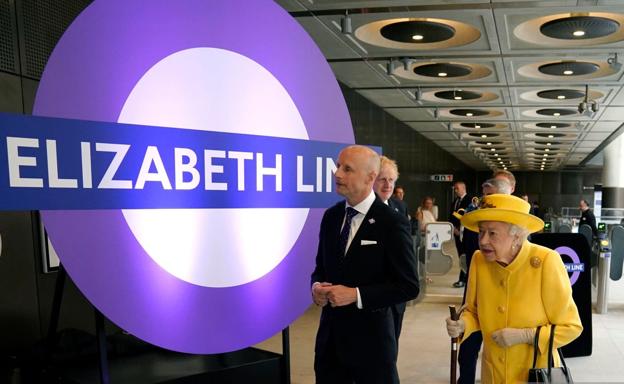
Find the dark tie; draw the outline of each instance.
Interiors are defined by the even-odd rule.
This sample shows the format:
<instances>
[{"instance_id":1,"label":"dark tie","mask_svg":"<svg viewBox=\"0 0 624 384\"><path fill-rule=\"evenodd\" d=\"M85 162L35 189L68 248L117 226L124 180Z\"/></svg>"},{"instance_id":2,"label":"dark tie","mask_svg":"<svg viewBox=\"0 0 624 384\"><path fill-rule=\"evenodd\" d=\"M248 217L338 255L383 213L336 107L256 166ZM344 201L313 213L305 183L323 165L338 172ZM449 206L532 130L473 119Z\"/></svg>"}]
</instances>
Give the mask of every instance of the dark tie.
<instances>
[{"instance_id":1,"label":"dark tie","mask_svg":"<svg viewBox=\"0 0 624 384\"><path fill-rule=\"evenodd\" d=\"M343 226L339 236L338 247L338 255L341 261L344 258L346 251L347 244L351 226L352 218L359 213L358 211L351 207L346 207L346 213L345 222Z\"/></svg>"}]
</instances>

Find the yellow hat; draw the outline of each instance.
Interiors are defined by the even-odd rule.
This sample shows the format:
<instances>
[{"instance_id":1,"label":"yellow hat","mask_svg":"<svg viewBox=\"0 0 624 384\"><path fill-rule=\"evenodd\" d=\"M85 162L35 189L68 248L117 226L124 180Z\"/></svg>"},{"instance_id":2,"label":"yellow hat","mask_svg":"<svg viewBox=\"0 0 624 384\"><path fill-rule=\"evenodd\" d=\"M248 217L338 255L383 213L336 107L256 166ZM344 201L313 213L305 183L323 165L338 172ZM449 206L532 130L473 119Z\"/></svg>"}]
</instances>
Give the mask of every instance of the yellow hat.
<instances>
[{"instance_id":1,"label":"yellow hat","mask_svg":"<svg viewBox=\"0 0 624 384\"><path fill-rule=\"evenodd\" d=\"M513 224L525 228L531 233L539 231L544 228L544 222L539 218L528 213L531 207L529 203L515 196L503 194L493 194L484 197L481 201L479 209L466 213L461 220L461 224L465 227L475 232L479 232L478 223L484 221L498 221Z\"/></svg>"}]
</instances>

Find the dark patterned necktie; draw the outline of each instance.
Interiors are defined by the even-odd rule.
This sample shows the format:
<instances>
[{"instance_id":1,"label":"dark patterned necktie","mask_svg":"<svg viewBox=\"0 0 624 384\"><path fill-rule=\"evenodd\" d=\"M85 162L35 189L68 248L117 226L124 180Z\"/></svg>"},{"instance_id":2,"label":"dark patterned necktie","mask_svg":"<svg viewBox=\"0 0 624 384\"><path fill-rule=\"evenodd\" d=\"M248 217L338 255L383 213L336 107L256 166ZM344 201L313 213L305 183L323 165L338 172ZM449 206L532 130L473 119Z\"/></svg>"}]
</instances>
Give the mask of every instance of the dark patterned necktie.
<instances>
[{"instance_id":1,"label":"dark patterned necktie","mask_svg":"<svg viewBox=\"0 0 624 384\"><path fill-rule=\"evenodd\" d=\"M343 226L339 236L338 247L338 255L341 260L345 257L349 234L350 233L352 218L359 213L358 211L351 207L346 207L346 213L345 222Z\"/></svg>"}]
</instances>

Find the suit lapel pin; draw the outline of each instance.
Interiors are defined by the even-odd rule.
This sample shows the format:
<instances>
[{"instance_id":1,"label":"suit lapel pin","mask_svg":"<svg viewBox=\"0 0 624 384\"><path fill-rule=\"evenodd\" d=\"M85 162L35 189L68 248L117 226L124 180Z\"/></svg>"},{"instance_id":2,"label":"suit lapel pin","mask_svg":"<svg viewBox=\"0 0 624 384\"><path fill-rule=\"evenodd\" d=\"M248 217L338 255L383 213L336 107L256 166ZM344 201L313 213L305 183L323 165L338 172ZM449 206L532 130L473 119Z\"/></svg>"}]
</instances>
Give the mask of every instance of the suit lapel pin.
<instances>
[{"instance_id":1,"label":"suit lapel pin","mask_svg":"<svg viewBox=\"0 0 624 384\"><path fill-rule=\"evenodd\" d=\"M368 220L370 224L374 224L375 222L375 220L376 219L372 218Z\"/></svg>"}]
</instances>

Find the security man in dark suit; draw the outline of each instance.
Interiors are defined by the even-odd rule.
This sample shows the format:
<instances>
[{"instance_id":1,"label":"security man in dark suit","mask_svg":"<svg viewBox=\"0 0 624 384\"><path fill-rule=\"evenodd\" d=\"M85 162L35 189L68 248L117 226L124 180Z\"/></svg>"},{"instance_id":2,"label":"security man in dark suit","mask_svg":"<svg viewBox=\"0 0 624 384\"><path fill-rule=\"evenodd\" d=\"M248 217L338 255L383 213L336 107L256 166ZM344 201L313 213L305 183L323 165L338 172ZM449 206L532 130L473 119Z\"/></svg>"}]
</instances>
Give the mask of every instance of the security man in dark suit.
<instances>
[{"instance_id":1,"label":"security man in dark suit","mask_svg":"<svg viewBox=\"0 0 624 384\"><path fill-rule=\"evenodd\" d=\"M313 301L323 308L316 340L314 365L317 383L385 383L400 383L396 366L398 351L392 306L415 298L419 291L415 257L407 219L397 214L374 195L373 186L380 169L379 156L369 148L355 145L345 148L339 155L335 176L337 192L347 199L326 210L321 223L315 269L311 276Z\"/></svg>"},{"instance_id":2,"label":"security man in dark suit","mask_svg":"<svg viewBox=\"0 0 624 384\"><path fill-rule=\"evenodd\" d=\"M449 215L449 222L453 223L454 230L453 234L457 250L459 255L465 254L462 248L462 244L460 238L460 222L453 214L460 209L466 209L469 205L471 200L467 193L465 183L461 181L456 181L453 186L453 190L456 197L453 201L451 207L451 211ZM456 288L461 288L465 286L467 281L467 276L463 270L461 270L457 281L452 286Z\"/></svg>"},{"instance_id":3,"label":"security man in dark suit","mask_svg":"<svg viewBox=\"0 0 624 384\"><path fill-rule=\"evenodd\" d=\"M596 224L596 219L594 214L590 208L589 209L589 204L587 200L581 199L579 204L579 208L581 212L581 216L579 222L579 226L583 224L587 224L591 227L593 236L596 237L598 236L598 232Z\"/></svg>"},{"instance_id":4,"label":"security man in dark suit","mask_svg":"<svg viewBox=\"0 0 624 384\"><path fill-rule=\"evenodd\" d=\"M378 198L385 204L394 210L398 214L408 218L406 207L403 202L393 197L393 193L396 182L399 176L398 167L395 161L385 156L381 156L381 161L380 172L375 181L373 189ZM406 303L402 302L392 307L395 324L395 329L397 344L400 336L404 314L406 307Z\"/></svg>"}]
</instances>

